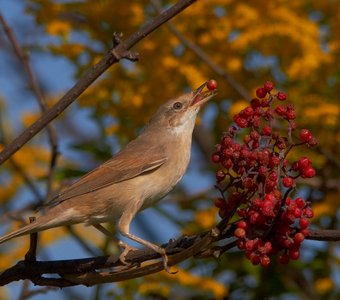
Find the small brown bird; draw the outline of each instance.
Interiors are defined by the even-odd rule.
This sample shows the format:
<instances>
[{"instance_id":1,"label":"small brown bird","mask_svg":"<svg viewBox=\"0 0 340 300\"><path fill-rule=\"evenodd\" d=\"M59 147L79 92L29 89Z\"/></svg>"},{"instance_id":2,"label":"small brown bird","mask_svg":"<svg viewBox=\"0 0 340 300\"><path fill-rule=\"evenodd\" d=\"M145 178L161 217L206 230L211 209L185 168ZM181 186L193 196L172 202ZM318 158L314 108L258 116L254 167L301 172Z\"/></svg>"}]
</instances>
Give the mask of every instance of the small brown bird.
<instances>
[{"instance_id":1,"label":"small brown bird","mask_svg":"<svg viewBox=\"0 0 340 300\"><path fill-rule=\"evenodd\" d=\"M150 206L168 194L182 177L188 165L190 158L192 135L197 114L201 106L213 97L216 93L216 84L213 90L207 81L196 90L168 101L160 107L142 133L122 150L106 162L88 173L54 197L48 206L34 222L23 227L0 238L1 243L16 237L56 227L81 223L93 226L106 235L112 235L100 223L118 220L118 228L121 234L126 237L156 251L163 257L164 267L168 270L167 262L168 260L164 249L152 243L130 233L130 224L136 213ZM125 257L130 247L120 241L120 245L126 250L120 255L120 261L125 262Z\"/></svg>"}]
</instances>

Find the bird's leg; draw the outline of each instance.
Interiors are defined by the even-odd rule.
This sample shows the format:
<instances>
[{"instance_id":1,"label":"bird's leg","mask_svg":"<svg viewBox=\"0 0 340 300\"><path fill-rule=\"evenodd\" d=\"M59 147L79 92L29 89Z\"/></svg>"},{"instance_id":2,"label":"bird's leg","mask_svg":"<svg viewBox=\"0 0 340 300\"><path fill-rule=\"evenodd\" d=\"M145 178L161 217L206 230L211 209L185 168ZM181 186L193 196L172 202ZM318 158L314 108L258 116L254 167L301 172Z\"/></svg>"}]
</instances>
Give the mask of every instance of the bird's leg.
<instances>
[{"instance_id":1,"label":"bird's leg","mask_svg":"<svg viewBox=\"0 0 340 300\"><path fill-rule=\"evenodd\" d=\"M98 223L94 224L91 224L91 225L102 233L116 243L119 244L119 240L108 230L105 227Z\"/></svg>"},{"instance_id":2,"label":"bird's leg","mask_svg":"<svg viewBox=\"0 0 340 300\"><path fill-rule=\"evenodd\" d=\"M109 231L104 227L100 224L98 223L96 224L92 224L92 226L108 237L116 243L121 247L123 248L123 253L119 255L121 256L119 258L122 263L125 264L129 264L124 260L126 259L122 259L122 255L123 256L125 257L130 250L136 250L136 248L130 246L123 242L119 240Z\"/></svg>"},{"instance_id":3,"label":"bird's leg","mask_svg":"<svg viewBox=\"0 0 340 300\"><path fill-rule=\"evenodd\" d=\"M148 241L145 240L130 233L129 234L129 229L131 221L134 215L130 213L123 213L119 221L118 226L120 233L124 236L147 247L147 248L151 249L162 256L164 268L168 273L171 273L168 264L168 258L165 249ZM125 261L125 257L127 253L124 249L124 251L120 257L121 261Z\"/></svg>"}]
</instances>

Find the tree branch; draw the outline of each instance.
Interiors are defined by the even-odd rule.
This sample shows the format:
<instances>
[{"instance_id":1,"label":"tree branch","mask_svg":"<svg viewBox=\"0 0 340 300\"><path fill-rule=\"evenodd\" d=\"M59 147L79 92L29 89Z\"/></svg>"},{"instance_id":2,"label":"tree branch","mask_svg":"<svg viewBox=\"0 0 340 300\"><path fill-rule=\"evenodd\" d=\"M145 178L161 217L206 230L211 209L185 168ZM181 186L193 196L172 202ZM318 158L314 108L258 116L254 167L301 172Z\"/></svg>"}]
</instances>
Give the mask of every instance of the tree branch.
<instances>
[{"instance_id":1,"label":"tree branch","mask_svg":"<svg viewBox=\"0 0 340 300\"><path fill-rule=\"evenodd\" d=\"M48 124L59 115L82 94L87 87L91 84L106 70L113 64L119 62L120 59L125 58L134 60L137 56L130 52L129 51L132 47L163 24L178 14L197 0L182 0L160 14L152 21L145 24L127 39L119 43L96 64L86 71L82 78L53 106L40 118L15 139L0 153L0 165L4 162L16 152L39 132Z\"/></svg>"},{"instance_id":2,"label":"tree branch","mask_svg":"<svg viewBox=\"0 0 340 300\"><path fill-rule=\"evenodd\" d=\"M17 264L0 274L0 285L2 286L14 281L28 279L32 281L35 285L63 287L78 285L84 285L89 286L102 283L120 281L140 277L160 271L164 269L164 265L162 261L150 263L152 260L159 259L160 255L149 249L130 251L125 258L129 265L122 264L118 257L112 256L102 256L90 258L68 260L50 261L35 261L27 260L19 261ZM197 235L183 236L176 241L170 241L169 243L162 245L166 250L169 260L168 265L172 266L197 255L208 248L216 241L230 237L234 230L233 226L221 226L222 222L210 231ZM56 276L47 278L43 276L45 274L53 274ZM111 271L96 271L109 268ZM204 257L209 256L205 254ZM147 263L144 265L140 264Z\"/></svg>"},{"instance_id":3,"label":"tree branch","mask_svg":"<svg viewBox=\"0 0 340 300\"><path fill-rule=\"evenodd\" d=\"M116 256L103 256L88 258L67 260L51 261L43 261L27 260L19 261L17 264L0 274L0 285L2 286L14 281L28 279L36 285L45 286L65 287L77 285L81 285L90 286L103 283L116 282L139 277L158 272L164 269L163 261L151 262L161 256L149 249L133 250L128 253L126 260L129 264L125 266ZM226 225L223 219L216 227L207 232L198 235L184 236L175 241L169 241L169 243L162 245L166 250L169 260L168 265L172 266L192 257L199 259L212 258L210 257L218 258L224 253L232 248L236 245L235 240L230 240L235 229L235 224ZM306 238L311 240L328 241L340 241L340 230L310 230L310 235ZM216 246L215 243L224 240L229 241L223 246ZM43 274L50 274L48 278Z\"/></svg>"}]
</instances>

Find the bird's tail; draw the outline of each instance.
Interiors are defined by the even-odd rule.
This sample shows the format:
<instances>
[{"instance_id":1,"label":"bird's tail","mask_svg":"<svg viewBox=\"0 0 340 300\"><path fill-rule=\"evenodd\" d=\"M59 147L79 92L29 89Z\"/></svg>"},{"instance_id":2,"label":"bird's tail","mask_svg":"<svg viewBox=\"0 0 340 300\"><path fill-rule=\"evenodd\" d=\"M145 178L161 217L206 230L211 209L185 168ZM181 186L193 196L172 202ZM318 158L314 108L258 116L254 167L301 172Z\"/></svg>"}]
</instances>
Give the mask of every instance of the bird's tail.
<instances>
[{"instance_id":1,"label":"bird's tail","mask_svg":"<svg viewBox=\"0 0 340 300\"><path fill-rule=\"evenodd\" d=\"M83 215L76 211L72 208L66 208L61 205L59 205L49 209L45 211L40 215L31 223L15 231L9 233L1 237L0 238L0 244L1 244L11 239L21 236L53 228L55 227L71 225L84 222L85 220Z\"/></svg>"},{"instance_id":2,"label":"bird's tail","mask_svg":"<svg viewBox=\"0 0 340 300\"><path fill-rule=\"evenodd\" d=\"M9 233L5 235L0 238L0 244L5 242L13 238L28 234L40 231L41 230L43 230L40 228L41 222L39 222L35 221L15 231Z\"/></svg>"}]
</instances>

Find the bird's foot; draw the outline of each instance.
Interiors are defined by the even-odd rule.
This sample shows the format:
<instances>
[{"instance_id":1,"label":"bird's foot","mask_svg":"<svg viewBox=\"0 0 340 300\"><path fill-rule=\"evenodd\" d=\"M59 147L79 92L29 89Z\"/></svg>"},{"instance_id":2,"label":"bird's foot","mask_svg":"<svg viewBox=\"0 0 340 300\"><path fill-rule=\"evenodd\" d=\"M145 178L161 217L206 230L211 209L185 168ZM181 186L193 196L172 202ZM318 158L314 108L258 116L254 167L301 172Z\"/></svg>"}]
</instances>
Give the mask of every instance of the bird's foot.
<instances>
[{"instance_id":1,"label":"bird's foot","mask_svg":"<svg viewBox=\"0 0 340 300\"><path fill-rule=\"evenodd\" d=\"M130 251L137 250L137 248L135 248L121 241L118 242L118 243L121 248L123 248L123 252L120 254L119 259L124 265L128 265L131 264L126 261L126 256L129 252Z\"/></svg>"},{"instance_id":2,"label":"bird's foot","mask_svg":"<svg viewBox=\"0 0 340 300\"><path fill-rule=\"evenodd\" d=\"M157 247L157 249L153 249L162 256L164 269L167 273L171 274L175 274L179 271L175 270L177 271L171 271L169 266L168 263L168 257L166 253L166 249L161 247Z\"/></svg>"}]
</instances>

